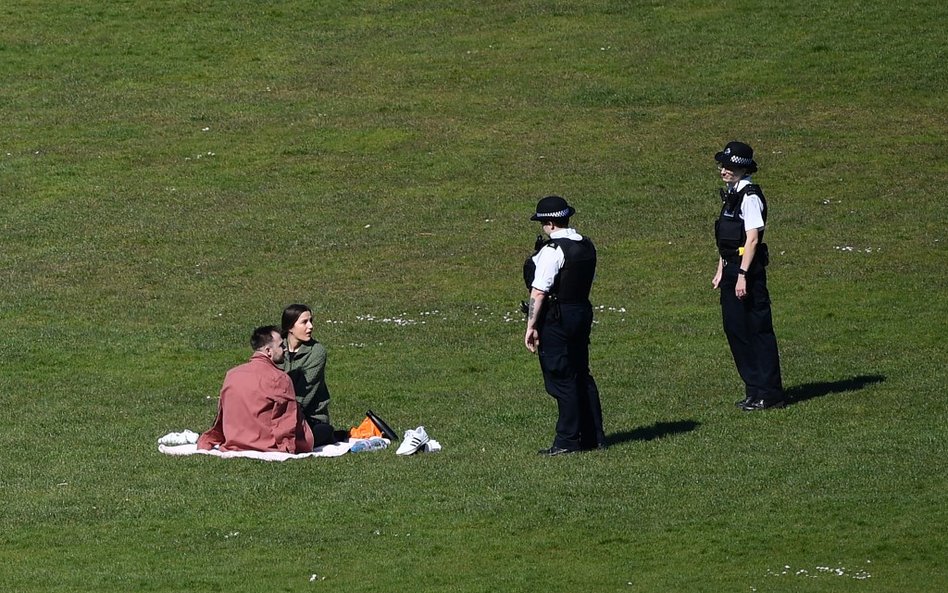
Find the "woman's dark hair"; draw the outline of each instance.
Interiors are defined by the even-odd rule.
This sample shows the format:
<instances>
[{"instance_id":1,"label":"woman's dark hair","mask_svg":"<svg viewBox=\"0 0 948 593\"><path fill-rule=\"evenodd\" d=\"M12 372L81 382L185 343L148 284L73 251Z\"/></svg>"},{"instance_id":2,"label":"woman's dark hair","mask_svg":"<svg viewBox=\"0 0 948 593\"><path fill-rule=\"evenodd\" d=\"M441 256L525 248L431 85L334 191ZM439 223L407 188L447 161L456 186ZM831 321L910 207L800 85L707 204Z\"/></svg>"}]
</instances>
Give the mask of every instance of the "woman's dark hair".
<instances>
[{"instance_id":1,"label":"woman's dark hair","mask_svg":"<svg viewBox=\"0 0 948 593\"><path fill-rule=\"evenodd\" d=\"M283 310L281 322L281 334L283 338L287 337L289 331L295 324L301 315L306 312L312 313L310 307L304 304L290 304Z\"/></svg>"}]
</instances>

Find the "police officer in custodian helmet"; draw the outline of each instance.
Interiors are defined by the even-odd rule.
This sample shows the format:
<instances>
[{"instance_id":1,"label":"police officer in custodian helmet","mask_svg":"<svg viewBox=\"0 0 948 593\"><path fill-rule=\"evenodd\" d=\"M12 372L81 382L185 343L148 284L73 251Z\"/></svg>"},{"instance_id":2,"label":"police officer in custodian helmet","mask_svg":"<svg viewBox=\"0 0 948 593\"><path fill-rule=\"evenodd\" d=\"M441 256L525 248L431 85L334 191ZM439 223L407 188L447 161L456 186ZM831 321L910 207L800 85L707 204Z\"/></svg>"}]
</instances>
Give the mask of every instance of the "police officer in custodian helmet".
<instances>
[{"instance_id":1,"label":"police officer in custodian helmet","mask_svg":"<svg viewBox=\"0 0 948 593\"><path fill-rule=\"evenodd\" d=\"M745 397L735 405L748 412L783 407L786 402L782 383L779 354L772 321L771 300L767 285L768 247L763 241L768 211L766 201L760 187L752 182L751 175L758 170L752 147L742 142L733 141L727 144L723 150L715 155L721 179L726 185L720 192L722 203L721 211L715 226L715 236L719 254L717 270L712 282L714 288L719 289L724 330L739 374L745 385Z\"/></svg>"},{"instance_id":2,"label":"police officer in custodian helmet","mask_svg":"<svg viewBox=\"0 0 948 593\"><path fill-rule=\"evenodd\" d=\"M570 218L576 211L560 196L547 196L540 200L531 219L540 222L543 235L538 238L535 253L524 263L524 279L530 294L526 310L527 318L524 344L530 352L538 353L546 390L557 401L558 413L555 437L551 447L539 451L541 455L552 456L606 447L598 388L589 370L589 343L593 314L589 296L596 269L596 250L591 240L570 227Z\"/></svg>"}]
</instances>

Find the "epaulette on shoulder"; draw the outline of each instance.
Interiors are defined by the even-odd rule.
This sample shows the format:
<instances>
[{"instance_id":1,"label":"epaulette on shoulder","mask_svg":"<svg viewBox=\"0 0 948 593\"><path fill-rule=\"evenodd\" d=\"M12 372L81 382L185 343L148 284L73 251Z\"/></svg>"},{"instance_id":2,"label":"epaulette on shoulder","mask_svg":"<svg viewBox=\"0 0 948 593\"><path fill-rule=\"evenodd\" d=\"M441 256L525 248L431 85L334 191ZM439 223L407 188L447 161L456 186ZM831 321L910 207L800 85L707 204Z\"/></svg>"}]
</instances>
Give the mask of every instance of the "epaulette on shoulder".
<instances>
[{"instance_id":1,"label":"epaulette on shoulder","mask_svg":"<svg viewBox=\"0 0 948 593\"><path fill-rule=\"evenodd\" d=\"M762 191L759 185L751 183L745 186L738 192L741 196L754 195L762 196Z\"/></svg>"}]
</instances>

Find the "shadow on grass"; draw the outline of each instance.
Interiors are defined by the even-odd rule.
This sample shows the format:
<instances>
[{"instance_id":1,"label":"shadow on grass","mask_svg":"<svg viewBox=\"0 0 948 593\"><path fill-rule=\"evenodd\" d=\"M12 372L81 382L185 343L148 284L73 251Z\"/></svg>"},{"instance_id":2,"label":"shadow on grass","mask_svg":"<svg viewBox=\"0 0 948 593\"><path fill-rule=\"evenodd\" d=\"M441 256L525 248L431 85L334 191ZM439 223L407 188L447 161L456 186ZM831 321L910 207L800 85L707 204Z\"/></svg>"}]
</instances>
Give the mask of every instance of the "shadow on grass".
<instances>
[{"instance_id":1,"label":"shadow on grass","mask_svg":"<svg viewBox=\"0 0 948 593\"><path fill-rule=\"evenodd\" d=\"M832 394L859 390L869 385L885 381L885 375L862 375L846 379L828 382L819 382L809 383L792 387L785 391L789 405L796 404L807 400Z\"/></svg>"},{"instance_id":2,"label":"shadow on grass","mask_svg":"<svg viewBox=\"0 0 948 593\"><path fill-rule=\"evenodd\" d=\"M633 441L646 441L658 439L677 434L689 432L698 427L700 423L693 420L684 420L673 422L657 422L650 426L642 427L629 431L620 432L607 435L607 442L610 446L615 444Z\"/></svg>"}]
</instances>

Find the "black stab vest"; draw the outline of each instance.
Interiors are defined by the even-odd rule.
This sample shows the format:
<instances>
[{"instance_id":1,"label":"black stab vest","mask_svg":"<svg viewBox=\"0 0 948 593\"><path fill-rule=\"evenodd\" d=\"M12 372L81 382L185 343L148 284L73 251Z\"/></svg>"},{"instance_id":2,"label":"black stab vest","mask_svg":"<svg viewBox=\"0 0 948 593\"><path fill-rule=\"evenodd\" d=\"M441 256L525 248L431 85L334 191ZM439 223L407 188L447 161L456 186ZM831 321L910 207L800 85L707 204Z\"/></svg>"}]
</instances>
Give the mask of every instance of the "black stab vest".
<instances>
[{"instance_id":1,"label":"black stab vest","mask_svg":"<svg viewBox=\"0 0 948 593\"><path fill-rule=\"evenodd\" d=\"M563 304L580 303L588 303L595 274L597 258L595 246L587 237L577 241L568 238L550 239L543 243L533 255L548 245L564 250L564 264L558 273L550 290L550 294ZM536 271L536 265L531 256L524 261L523 272L524 280L528 291L531 290Z\"/></svg>"},{"instance_id":2,"label":"black stab vest","mask_svg":"<svg viewBox=\"0 0 948 593\"><path fill-rule=\"evenodd\" d=\"M755 184L748 184L738 192L721 190L722 208L718 219L715 223L715 239L721 258L730 259L738 255L738 249L746 243L746 233L743 220L739 215L742 202L746 194L754 194L759 197L762 205L762 218L766 224L768 211L765 197L760 187ZM758 244L763 244L763 230L759 235Z\"/></svg>"}]
</instances>

